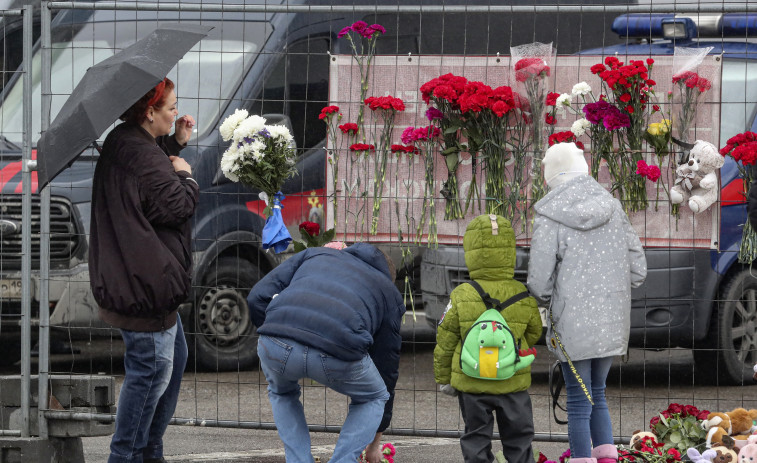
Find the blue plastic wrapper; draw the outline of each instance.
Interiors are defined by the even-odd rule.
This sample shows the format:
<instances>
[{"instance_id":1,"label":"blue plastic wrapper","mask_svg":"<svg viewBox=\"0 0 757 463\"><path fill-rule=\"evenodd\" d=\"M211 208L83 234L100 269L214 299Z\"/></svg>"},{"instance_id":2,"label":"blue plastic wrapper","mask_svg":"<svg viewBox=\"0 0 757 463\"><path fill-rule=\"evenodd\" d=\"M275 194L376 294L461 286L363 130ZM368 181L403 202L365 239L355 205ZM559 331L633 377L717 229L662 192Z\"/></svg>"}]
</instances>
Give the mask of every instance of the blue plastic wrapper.
<instances>
[{"instance_id":1,"label":"blue plastic wrapper","mask_svg":"<svg viewBox=\"0 0 757 463\"><path fill-rule=\"evenodd\" d=\"M273 248L275 253L280 253L287 249L292 240L292 238L284 223L281 210L283 206L280 203L286 198L281 192L277 192L273 197L271 207L272 212L267 218L262 234L262 243L264 249Z\"/></svg>"}]
</instances>

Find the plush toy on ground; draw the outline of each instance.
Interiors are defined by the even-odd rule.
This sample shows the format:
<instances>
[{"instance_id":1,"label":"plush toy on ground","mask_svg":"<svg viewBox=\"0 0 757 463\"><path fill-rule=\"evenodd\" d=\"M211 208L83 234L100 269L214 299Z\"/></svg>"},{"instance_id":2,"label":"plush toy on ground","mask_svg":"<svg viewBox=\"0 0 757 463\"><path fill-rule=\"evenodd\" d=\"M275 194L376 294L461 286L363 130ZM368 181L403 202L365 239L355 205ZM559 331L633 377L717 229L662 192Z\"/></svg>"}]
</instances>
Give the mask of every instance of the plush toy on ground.
<instances>
[{"instance_id":1,"label":"plush toy on ground","mask_svg":"<svg viewBox=\"0 0 757 463\"><path fill-rule=\"evenodd\" d=\"M717 171L724 165L725 159L713 144L702 140L697 140L690 152L688 162L678 167L676 173L675 185L671 188L670 195L672 204L680 204L685 202L694 213L700 213L710 207L717 199L719 189Z\"/></svg>"},{"instance_id":2,"label":"plush toy on ground","mask_svg":"<svg viewBox=\"0 0 757 463\"><path fill-rule=\"evenodd\" d=\"M714 412L709 414L706 420L703 421L702 427L708 431L706 443L708 448L723 444L733 439L746 441L750 434L754 433L754 420L757 419L757 410L747 410L743 408L738 408L729 412L723 413ZM729 436L732 439L724 439Z\"/></svg>"},{"instance_id":3,"label":"plush toy on ground","mask_svg":"<svg viewBox=\"0 0 757 463\"><path fill-rule=\"evenodd\" d=\"M739 450L737 459L737 463L753 463L757 462L757 443L749 443ZM749 440L753 440L751 435Z\"/></svg>"}]
</instances>

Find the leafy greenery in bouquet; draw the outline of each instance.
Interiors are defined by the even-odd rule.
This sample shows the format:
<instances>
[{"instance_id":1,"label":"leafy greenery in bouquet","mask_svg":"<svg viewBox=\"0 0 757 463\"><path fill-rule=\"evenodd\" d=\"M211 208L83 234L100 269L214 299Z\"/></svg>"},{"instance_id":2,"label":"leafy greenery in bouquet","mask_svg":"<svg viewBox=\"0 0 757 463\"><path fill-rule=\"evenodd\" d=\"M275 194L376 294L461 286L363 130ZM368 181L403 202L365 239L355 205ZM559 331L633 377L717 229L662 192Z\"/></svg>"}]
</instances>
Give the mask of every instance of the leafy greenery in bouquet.
<instances>
[{"instance_id":1,"label":"leafy greenery in bouquet","mask_svg":"<svg viewBox=\"0 0 757 463\"><path fill-rule=\"evenodd\" d=\"M295 162L296 154L292 143L293 137L285 126L267 125L265 118L257 115L248 116L248 111L238 109L225 119L219 130L223 140L231 142L221 159L221 168L225 176L234 182L240 182L248 186L259 189L267 195L269 204L264 211L265 216L271 214L270 203L285 181L297 173Z\"/></svg>"},{"instance_id":2,"label":"leafy greenery in bouquet","mask_svg":"<svg viewBox=\"0 0 757 463\"><path fill-rule=\"evenodd\" d=\"M320 225L317 223L308 221L304 221L299 225L299 229L302 240L300 241L295 240L293 243L295 252L299 252L312 247L321 247L333 240L335 235L335 231L333 228L328 230L323 233L320 233Z\"/></svg>"},{"instance_id":3,"label":"leafy greenery in bouquet","mask_svg":"<svg viewBox=\"0 0 757 463\"><path fill-rule=\"evenodd\" d=\"M650 429L657 437L658 442L664 445L666 449L674 449L684 453L690 448L695 448L702 451L706 442L706 432L701 425L701 421L707 418L709 411L705 410L700 410L691 405L683 405L675 403L671 403L668 408L650 420Z\"/></svg>"}]
</instances>

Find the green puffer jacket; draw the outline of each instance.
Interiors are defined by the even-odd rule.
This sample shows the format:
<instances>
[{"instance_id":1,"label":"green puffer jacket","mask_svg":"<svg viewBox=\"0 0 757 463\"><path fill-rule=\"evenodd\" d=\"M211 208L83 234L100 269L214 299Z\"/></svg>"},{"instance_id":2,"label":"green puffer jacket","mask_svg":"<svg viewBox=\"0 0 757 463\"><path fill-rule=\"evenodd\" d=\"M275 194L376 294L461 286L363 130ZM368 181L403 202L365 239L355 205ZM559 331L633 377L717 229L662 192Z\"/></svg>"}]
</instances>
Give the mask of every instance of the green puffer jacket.
<instances>
[{"instance_id":1,"label":"green puffer jacket","mask_svg":"<svg viewBox=\"0 0 757 463\"><path fill-rule=\"evenodd\" d=\"M516 372L514 376L505 380L488 380L472 378L462 372L460 362L462 339L475 321L487 308L474 288L465 282L452 291L450 304L437 330L437 343L434 353L434 367L435 381L439 384L450 384L459 391L476 394L503 394L526 390L531 384L530 366ZM471 278L478 282L492 297L503 301L527 289L523 284L514 280L514 268L516 261L515 235L510 222L502 217L496 216L497 235L492 234L494 221L486 214L472 220L467 227L463 240L466 264ZM530 296L510 306L504 311L503 315L515 337L521 341L521 349L527 349L537 342L542 332L542 324L536 301Z\"/></svg>"}]
</instances>

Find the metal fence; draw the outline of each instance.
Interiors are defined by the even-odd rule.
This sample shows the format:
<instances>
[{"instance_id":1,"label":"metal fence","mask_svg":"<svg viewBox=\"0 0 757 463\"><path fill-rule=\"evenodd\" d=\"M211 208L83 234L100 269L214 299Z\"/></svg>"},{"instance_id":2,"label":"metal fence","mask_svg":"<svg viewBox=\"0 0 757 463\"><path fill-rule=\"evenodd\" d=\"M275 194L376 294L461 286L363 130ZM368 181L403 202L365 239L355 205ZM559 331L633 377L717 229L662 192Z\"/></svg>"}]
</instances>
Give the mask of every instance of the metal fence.
<instances>
[{"instance_id":1,"label":"metal fence","mask_svg":"<svg viewBox=\"0 0 757 463\"><path fill-rule=\"evenodd\" d=\"M4 11L4 18L20 14L24 19L23 62L32 66L12 73L5 86L0 114L3 137L21 148L21 180L1 173L1 219L17 220L28 232L2 239L0 268L3 284L21 280L20 293L2 290L0 337L8 341L16 325L20 334L20 425L12 429L7 409L1 412L5 436L48 436L48 422L111 422L114 416L104 401L84 411L71 401L55 411L48 404L50 376L114 375L118 384L123 373L121 336L98 320L86 270L89 193L96 157L89 150L53 184L37 192L32 149L87 68L137 40L164 21L211 24L216 28L169 75L177 84L180 112L195 115L199 126L185 154L203 187L195 223L193 295L181 309L191 355L174 424L275 430L256 356L256 336L244 301L249 288L284 257L261 251L262 207L256 192L224 180L217 165L226 146L217 134L222 119L240 106L258 114L281 115L294 132L302 174L287 183L286 221L296 239L299 222L310 219L348 238L381 244L400 262L400 287L411 298L393 421L388 435L458 437L463 431L455 400L438 393L433 378L433 327L453 285L468 278L459 250L467 220L484 211L476 208L461 220L443 222L443 196L436 197L443 245L423 244L406 246L393 231L406 225L385 206L379 236L362 227L355 234L333 219L334 211L369 225L370 215L357 216L358 199L335 184L329 159L339 154L338 137L327 140L327 125L319 117L322 107L337 103L350 121L361 104L351 50L338 32L358 19L382 24L388 32L377 43L373 90L379 95L400 93L411 109L397 122L396 139L405 126L422 125L424 107L419 91L402 79L454 72L505 84L511 47L532 42L552 43L558 54L554 63L560 74L548 90L559 93L570 91L555 82L578 82L587 74L578 69L615 55L616 46L636 47L616 56L658 56L655 13L676 13L680 24L701 28L719 21L719 36L677 38L683 48L708 41L719 45L717 82L721 84L701 106L714 124L697 126L694 133L722 147L730 136L754 128L757 103L749 38L755 35L754 3L722 2L631 4L623 2L562 2L558 5L446 2L433 5L324 1L296 3L43 2L40 10ZM708 215L683 214L681 221L642 212L635 223L649 238L651 281L634 295L632 351L614 367L607 393L619 442L673 402L685 402L714 411L757 407L749 366L757 361L757 283L749 266L735 262L746 210L735 179L735 167L721 173L721 196ZM348 408L344 398L306 380L302 395L312 431L337 432ZM564 427L553 424L547 380L552 360L542 348L534 368L532 394L538 441L567 441ZM420 167L401 172L398 160L388 171L401 173L387 191L386 202L420 198L399 191L401 176L420 177ZM32 421L31 346L38 344L38 416ZM623 28L612 27L618 15L639 14ZM40 18L41 36L32 49L34 15ZM524 279L525 254L520 254L515 278ZM669 52L659 60L661 70L675 65ZM13 219L8 214L19 203L23 214ZM2 158L13 156L14 144L3 148ZM441 156L436 174L446 177ZM518 241L526 246L530 237L526 230ZM570 128L571 120L563 118L558 125ZM577 54L588 49L600 50L588 55Z\"/></svg>"}]
</instances>

